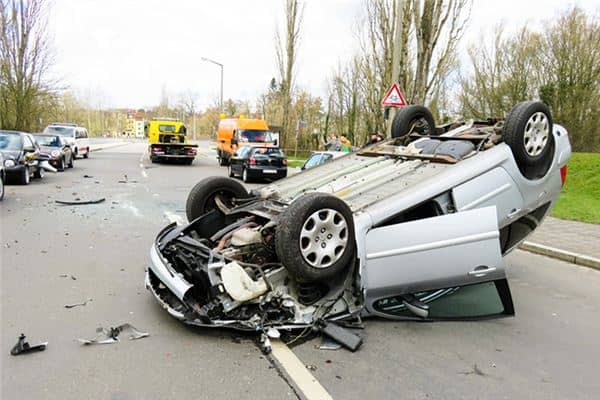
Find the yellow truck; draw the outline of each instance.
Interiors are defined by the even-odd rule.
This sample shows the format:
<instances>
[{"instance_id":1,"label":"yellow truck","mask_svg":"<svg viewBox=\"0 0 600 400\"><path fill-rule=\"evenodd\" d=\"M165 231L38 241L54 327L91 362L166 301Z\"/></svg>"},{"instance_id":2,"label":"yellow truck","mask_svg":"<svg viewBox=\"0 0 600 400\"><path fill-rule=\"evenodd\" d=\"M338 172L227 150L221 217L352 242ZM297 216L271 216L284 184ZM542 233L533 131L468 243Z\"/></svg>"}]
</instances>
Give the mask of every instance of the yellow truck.
<instances>
[{"instance_id":1,"label":"yellow truck","mask_svg":"<svg viewBox=\"0 0 600 400\"><path fill-rule=\"evenodd\" d=\"M229 165L233 153L240 147L245 145L264 146L272 146L277 147L277 140L270 131L266 121L259 119L253 119L241 117L239 118L228 118L220 120L217 132L217 153L220 166Z\"/></svg>"},{"instance_id":2,"label":"yellow truck","mask_svg":"<svg viewBox=\"0 0 600 400\"><path fill-rule=\"evenodd\" d=\"M146 135L148 136L149 144L148 151L150 159L152 163L169 160L176 161L180 161L187 164L192 164L197 152L198 145L187 142L186 133L186 128L183 122L175 119L160 118L158 119L151 119L146 126Z\"/></svg>"}]
</instances>

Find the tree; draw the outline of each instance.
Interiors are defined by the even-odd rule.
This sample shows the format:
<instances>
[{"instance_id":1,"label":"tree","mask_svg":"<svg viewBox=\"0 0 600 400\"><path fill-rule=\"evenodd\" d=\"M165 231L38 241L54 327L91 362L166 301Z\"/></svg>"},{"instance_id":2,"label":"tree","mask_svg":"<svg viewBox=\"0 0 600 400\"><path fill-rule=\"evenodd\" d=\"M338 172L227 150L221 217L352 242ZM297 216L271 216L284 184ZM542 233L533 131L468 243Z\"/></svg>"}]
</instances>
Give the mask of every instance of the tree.
<instances>
[{"instance_id":1,"label":"tree","mask_svg":"<svg viewBox=\"0 0 600 400\"><path fill-rule=\"evenodd\" d=\"M283 34L277 28L275 37L276 41L276 56L280 79L280 92L283 115L282 126L282 142L286 145L292 132L293 122L293 116L291 115L296 71L295 67L300 37L300 27L302 20L302 8L299 4L298 0L286 0L285 7L285 26Z\"/></svg>"},{"instance_id":2,"label":"tree","mask_svg":"<svg viewBox=\"0 0 600 400\"><path fill-rule=\"evenodd\" d=\"M564 11L555 22L547 22L539 32L532 32L525 26L513 36L503 37L500 27L491 39L491 44L472 45L469 51L471 64L470 71L461 78L459 99L461 113L467 117L503 116L517 102L538 98L550 105L554 120L568 128L573 149L577 151L600 151L600 45L600 22L597 17L588 16L580 9L576 7Z\"/></svg>"},{"instance_id":3,"label":"tree","mask_svg":"<svg viewBox=\"0 0 600 400\"><path fill-rule=\"evenodd\" d=\"M56 104L56 83L48 79L48 71L52 64L52 59L46 26L47 18L46 8L41 0L0 0L0 128L30 131L39 128L41 115L48 114Z\"/></svg>"}]
</instances>

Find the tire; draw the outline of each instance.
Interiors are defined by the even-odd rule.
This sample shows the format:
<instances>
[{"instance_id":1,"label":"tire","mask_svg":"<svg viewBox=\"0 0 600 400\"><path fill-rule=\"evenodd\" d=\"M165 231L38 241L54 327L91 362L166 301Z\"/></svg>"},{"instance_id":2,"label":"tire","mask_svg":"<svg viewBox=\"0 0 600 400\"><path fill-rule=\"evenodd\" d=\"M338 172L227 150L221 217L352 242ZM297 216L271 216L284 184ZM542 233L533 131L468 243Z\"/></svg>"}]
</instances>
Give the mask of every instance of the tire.
<instances>
[{"instance_id":1,"label":"tire","mask_svg":"<svg viewBox=\"0 0 600 400\"><path fill-rule=\"evenodd\" d=\"M89 157L89 152L90 154L89 146L86 152L83 156L84 159L88 159Z\"/></svg>"},{"instance_id":2,"label":"tire","mask_svg":"<svg viewBox=\"0 0 600 400\"><path fill-rule=\"evenodd\" d=\"M247 170L245 167L243 167L242 172L242 179L245 183L249 183L250 181L250 179L248 175Z\"/></svg>"},{"instance_id":3,"label":"tire","mask_svg":"<svg viewBox=\"0 0 600 400\"><path fill-rule=\"evenodd\" d=\"M408 136L409 133L417 133L429 135L435 135L436 133L435 124L433 116L429 110L426 107L418 105L411 105L402 108L397 112L392 122L391 133L392 138L402 138Z\"/></svg>"},{"instance_id":4,"label":"tire","mask_svg":"<svg viewBox=\"0 0 600 400\"><path fill-rule=\"evenodd\" d=\"M195 159L186 159L185 161L184 159L184 164L187 165L192 165L194 160Z\"/></svg>"},{"instance_id":5,"label":"tire","mask_svg":"<svg viewBox=\"0 0 600 400\"><path fill-rule=\"evenodd\" d=\"M4 185L4 180L1 175L0 178L0 201L2 201L4 197L5 190Z\"/></svg>"},{"instance_id":6,"label":"tire","mask_svg":"<svg viewBox=\"0 0 600 400\"><path fill-rule=\"evenodd\" d=\"M68 168L73 168L74 166L74 157L73 153L71 153L69 163L67 165Z\"/></svg>"},{"instance_id":7,"label":"tire","mask_svg":"<svg viewBox=\"0 0 600 400\"><path fill-rule=\"evenodd\" d=\"M40 167L38 167L36 171L34 173L34 177L38 179L42 179L43 178L45 173L44 174L44 169Z\"/></svg>"},{"instance_id":8,"label":"tire","mask_svg":"<svg viewBox=\"0 0 600 400\"><path fill-rule=\"evenodd\" d=\"M543 177L548 171L551 165L554 154L554 137L552 132L553 124L550 110L544 103L535 101L520 102L509 112L503 128L503 140L510 148L521 173L528 179L537 179Z\"/></svg>"},{"instance_id":9,"label":"tire","mask_svg":"<svg viewBox=\"0 0 600 400\"><path fill-rule=\"evenodd\" d=\"M343 272L352 261L355 251L355 246L353 216L351 210L343 200L325 193L311 193L300 197L291 204L281 215L275 232L275 249L280 261L288 271L300 281L323 281L331 278ZM318 247L311 243L321 243Z\"/></svg>"},{"instance_id":10,"label":"tire","mask_svg":"<svg viewBox=\"0 0 600 400\"><path fill-rule=\"evenodd\" d=\"M235 175L231 166L228 166L228 175L230 178L234 178L235 176Z\"/></svg>"},{"instance_id":11,"label":"tire","mask_svg":"<svg viewBox=\"0 0 600 400\"><path fill-rule=\"evenodd\" d=\"M65 160L64 155L62 158L61 156L60 162L57 167L57 170L62 172L63 171L65 170Z\"/></svg>"},{"instance_id":12,"label":"tire","mask_svg":"<svg viewBox=\"0 0 600 400\"><path fill-rule=\"evenodd\" d=\"M28 165L27 167L26 165L20 177L19 182L22 185L28 185L30 182L30 173Z\"/></svg>"},{"instance_id":13,"label":"tire","mask_svg":"<svg viewBox=\"0 0 600 400\"><path fill-rule=\"evenodd\" d=\"M234 198L246 198L250 196L241 183L230 178L222 177L209 177L200 181L193 187L188 196L186 203L186 214L188 221L192 221L201 216L217 208L214 200L216 195L220 195L230 200Z\"/></svg>"}]
</instances>

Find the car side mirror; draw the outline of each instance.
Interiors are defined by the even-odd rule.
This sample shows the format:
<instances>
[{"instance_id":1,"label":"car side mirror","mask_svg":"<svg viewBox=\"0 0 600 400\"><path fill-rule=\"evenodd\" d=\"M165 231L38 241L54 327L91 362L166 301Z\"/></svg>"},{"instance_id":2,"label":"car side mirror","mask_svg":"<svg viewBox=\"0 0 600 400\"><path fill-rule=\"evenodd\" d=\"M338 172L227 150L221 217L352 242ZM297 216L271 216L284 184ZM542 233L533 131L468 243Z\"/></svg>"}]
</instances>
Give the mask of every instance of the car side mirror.
<instances>
[{"instance_id":1,"label":"car side mirror","mask_svg":"<svg viewBox=\"0 0 600 400\"><path fill-rule=\"evenodd\" d=\"M236 145L238 144L238 140L234 138L231 139L231 143L232 145Z\"/></svg>"},{"instance_id":2,"label":"car side mirror","mask_svg":"<svg viewBox=\"0 0 600 400\"><path fill-rule=\"evenodd\" d=\"M235 151L232 156L235 157L239 156L238 155L237 151L236 153Z\"/></svg>"}]
</instances>

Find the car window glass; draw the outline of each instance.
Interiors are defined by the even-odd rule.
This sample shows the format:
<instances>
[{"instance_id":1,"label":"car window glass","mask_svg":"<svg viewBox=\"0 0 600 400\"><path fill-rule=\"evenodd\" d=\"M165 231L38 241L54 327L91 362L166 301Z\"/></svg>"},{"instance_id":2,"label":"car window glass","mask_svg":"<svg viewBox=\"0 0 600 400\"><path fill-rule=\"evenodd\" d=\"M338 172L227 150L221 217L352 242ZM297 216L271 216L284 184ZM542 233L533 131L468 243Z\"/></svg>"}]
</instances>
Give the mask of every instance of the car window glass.
<instances>
[{"instance_id":1,"label":"car window glass","mask_svg":"<svg viewBox=\"0 0 600 400\"><path fill-rule=\"evenodd\" d=\"M88 133L86 129L85 128L82 132L82 138L86 138L88 137Z\"/></svg>"},{"instance_id":2,"label":"car window glass","mask_svg":"<svg viewBox=\"0 0 600 400\"><path fill-rule=\"evenodd\" d=\"M21 139L19 135L15 134L6 134L0 133L0 149L5 150L20 150L21 148Z\"/></svg>"},{"instance_id":3,"label":"car window glass","mask_svg":"<svg viewBox=\"0 0 600 400\"><path fill-rule=\"evenodd\" d=\"M24 137L23 135L24 144L23 142L23 147L26 148L35 148L35 147L32 141L29 137L30 136L25 135Z\"/></svg>"},{"instance_id":4,"label":"car window glass","mask_svg":"<svg viewBox=\"0 0 600 400\"><path fill-rule=\"evenodd\" d=\"M323 156L321 160L320 164L322 164L332 159L333 155L329 154L323 154Z\"/></svg>"},{"instance_id":5,"label":"car window glass","mask_svg":"<svg viewBox=\"0 0 600 400\"><path fill-rule=\"evenodd\" d=\"M478 318L512 312L512 310L506 310L501 297L507 294L502 293L504 280L497 282L489 282L454 288L448 288L426 292L414 293L414 296L429 306L429 318L446 319ZM397 296L378 300L374 303L374 307L377 311L397 317L414 317L413 313L408 310L401 297Z\"/></svg>"},{"instance_id":6,"label":"car window glass","mask_svg":"<svg viewBox=\"0 0 600 400\"><path fill-rule=\"evenodd\" d=\"M48 126L44 131L44 133L55 134L68 137L75 137L75 128L71 127L61 126Z\"/></svg>"},{"instance_id":7,"label":"car window glass","mask_svg":"<svg viewBox=\"0 0 600 400\"><path fill-rule=\"evenodd\" d=\"M62 141L60 136L37 136L36 139L39 145L44 146L58 147L61 146Z\"/></svg>"},{"instance_id":8,"label":"car window glass","mask_svg":"<svg viewBox=\"0 0 600 400\"><path fill-rule=\"evenodd\" d=\"M275 156L283 156L283 152L278 148L257 147L259 148L254 148L253 153L253 155Z\"/></svg>"},{"instance_id":9,"label":"car window glass","mask_svg":"<svg viewBox=\"0 0 600 400\"><path fill-rule=\"evenodd\" d=\"M320 164L321 154L313 154L307 161L305 165L305 168L310 168L316 166Z\"/></svg>"}]
</instances>

